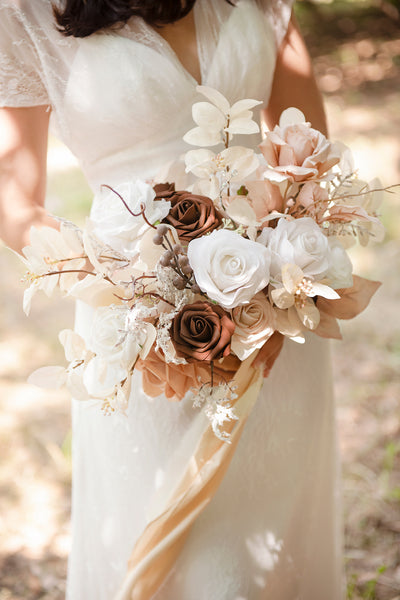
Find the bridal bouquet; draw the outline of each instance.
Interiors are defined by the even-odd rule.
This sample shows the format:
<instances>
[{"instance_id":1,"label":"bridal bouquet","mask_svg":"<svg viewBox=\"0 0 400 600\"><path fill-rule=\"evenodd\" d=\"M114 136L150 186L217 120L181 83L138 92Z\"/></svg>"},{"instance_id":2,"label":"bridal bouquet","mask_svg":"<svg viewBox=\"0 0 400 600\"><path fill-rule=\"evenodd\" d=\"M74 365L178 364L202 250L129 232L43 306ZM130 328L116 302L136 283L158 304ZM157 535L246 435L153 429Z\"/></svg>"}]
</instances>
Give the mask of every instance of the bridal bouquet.
<instances>
[{"instance_id":1,"label":"bridal bouquet","mask_svg":"<svg viewBox=\"0 0 400 600\"><path fill-rule=\"evenodd\" d=\"M228 437L223 425L236 419L232 404L236 396L235 375L243 361L250 367L258 352L268 372L280 351L284 336L303 344L306 331L326 338L341 338L337 319L350 319L363 310L380 284L355 276L347 250L357 239L363 244L383 239L383 227L377 216L381 191L356 178L349 150L341 144L333 143L308 123L299 109L286 109L274 131L267 132L257 151L231 142L238 135L258 133L252 110L259 102L247 98L230 106L225 97L215 90L201 85L198 90L207 100L193 105L193 117L197 126L185 135L185 141L196 147L185 155L186 170L194 182L183 192L172 183L156 183L137 180L124 183L113 189L105 184L83 231L70 222L61 221L60 230L47 228L31 230L31 245L23 249L29 286L24 294L24 309L28 313L32 297L40 288L49 296L58 288L65 295L80 299L95 307L90 336L85 340L71 329L60 332L68 367L45 367L35 372L29 380L41 386L67 385L75 399L99 399L105 411L126 410L134 370L141 371L145 394L180 400L191 390L197 406L204 406L216 435L223 439Z\"/></svg>"}]
</instances>

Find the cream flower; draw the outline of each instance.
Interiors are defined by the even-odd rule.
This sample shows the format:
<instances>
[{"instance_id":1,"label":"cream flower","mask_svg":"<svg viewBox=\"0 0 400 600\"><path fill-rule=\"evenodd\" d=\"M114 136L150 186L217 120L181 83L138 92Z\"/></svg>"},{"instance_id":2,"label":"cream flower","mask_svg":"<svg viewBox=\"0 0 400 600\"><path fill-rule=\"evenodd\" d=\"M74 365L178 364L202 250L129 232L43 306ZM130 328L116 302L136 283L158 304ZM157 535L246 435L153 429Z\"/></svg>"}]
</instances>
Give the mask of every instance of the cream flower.
<instances>
[{"instance_id":1,"label":"cream flower","mask_svg":"<svg viewBox=\"0 0 400 600\"><path fill-rule=\"evenodd\" d=\"M226 98L218 91L212 88L205 86L197 86L197 91L206 97L210 102L203 102L195 103L192 108L192 112L193 118L197 126L189 131L183 138L189 144L200 146L213 146L232 138L234 134L251 134L259 132L259 127L257 123L251 119L253 115L251 109L260 104L260 101L249 99L240 100L231 106Z\"/></svg>"},{"instance_id":2,"label":"cream flower","mask_svg":"<svg viewBox=\"0 0 400 600\"><path fill-rule=\"evenodd\" d=\"M186 171L192 173L201 178L209 178L219 173L224 173L229 174L229 181L233 182L237 181L241 181L252 173L258 168L259 164L258 158L252 149L239 146L233 146L216 154L210 150L204 148L190 151L185 154Z\"/></svg>"},{"instance_id":3,"label":"cream flower","mask_svg":"<svg viewBox=\"0 0 400 600\"><path fill-rule=\"evenodd\" d=\"M41 289L47 296L51 296L58 284L61 289L65 291L78 281L78 272L61 274L63 270L77 270L83 268L85 262L81 231L70 223L66 222L61 224L60 230L50 227L44 227L40 229L32 227L30 231L30 245L22 248L22 255L16 254L28 269L25 278L30 284L24 293L23 307L25 314L29 314L33 296Z\"/></svg>"},{"instance_id":4,"label":"cream flower","mask_svg":"<svg viewBox=\"0 0 400 600\"><path fill-rule=\"evenodd\" d=\"M308 217L292 220L283 218L279 220L276 228L264 228L259 238L259 242L264 242L271 253L271 278L280 281L283 264L289 263L298 265L307 277L312 277L319 280L323 278L330 266L330 252L328 239L313 219Z\"/></svg>"},{"instance_id":5,"label":"cream flower","mask_svg":"<svg viewBox=\"0 0 400 600\"><path fill-rule=\"evenodd\" d=\"M239 146L232 146L216 154L210 150L204 148L190 151L186 153L185 158L187 172L191 172L201 179L194 184L192 191L201 195L205 195L216 201L223 195L225 196L228 192L232 193L232 188L239 187L243 181L245 179L259 168L259 158L252 149L246 148ZM225 198L223 204L225 207Z\"/></svg>"},{"instance_id":6,"label":"cream flower","mask_svg":"<svg viewBox=\"0 0 400 600\"><path fill-rule=\"evenodd\" d=\"M140 356L144 358L155 338L155 329L153 325L144 321L141 322L135 318L135 314L127 306L112 306L98 308L95 313L94 317L88 346L97 356L110 361L118 362L122 365L131 366L136 360Z\"/></svg>"},{"instance_id":7,"label":"cream flower","mask_svg":"<svg viewBox=\"0 0 400 600\"><path fill-rule=\"evenodd\" d=\"M353 279L352 275L353 265L346 251L338 239L334 238L329 238L330 252L330 266L326 274L326 278L329 282L330 287L334 289L347 288L353 286Z\"/></svg>"},{"instance_id":8,"label":"cream flower","mask_svg":"<svg viewBox=\"0 0 400 600\"><path fill-rule=\"evenodd\" d=\"M91 214L91 220L94 224L93 233L101 240L126 256L133 257L138 256L140 239L149 228L140 212L143 206L146 218L152 224L165 218L169 212L170 203L164 200L154 201L155 193L152 186L140 180L123 183L114 189L124 200L129 209L128 210L118 195L104 186L99 197L95 197ZM130 214L129 210L137 216Z\"/></svg>"},{"instance_id":9,"label":"cream flower","mask_svg":"<svg viewBox=\"0 0 400 600\"><path fill-rule=\"evenodd\" d=\"M28 379L28 383L47 389L57 389L65 385L73 397L78 400L88 400L90 396L83 384L82 378L85 367L93 357L93 353L88 350L82 337L72 330L62 330L59 334L59 339L64 348L66 358L70 363L67 368L60 366L52 366L39 368L30 375Z\"/></svg>"},{"instance_id":10,"label":"cream flower","mask_svg":"<svg viewBox=\"0 0 400 600\"><path fill-rule=\"evenodd\" d=\"M261 348L264 344L274 332L275 328L275 314L273 308L263 292L260 292L252 298L248 304L236 307L231 312L231 316L232 320L236 326L231 341L231 350L242 361L246 359L256 348Z\"/></svg>"},{"instance_id":11,"label":"cream flower","mask_svg":"<svg viewBox=\"0 0 400 600\"><path fill-rule=\"evenodd\" d=\"M229 309L239 305L248 303L255 294L267 286L269 279L270 251L262 245L244 238L234 232L225 229L213 231L210 235L192 240L188 246L188 255L189 261L200 289L224 308Z\"/></svg>"},{"instance_id":12,"label":"cream flower","mask_svg":"<svg viewBox=\"0 0 400 600\"><path fill-rule=\"evenodd\" d=\"M92 327L88 342L88 347L95 355L88 363L83 372L83 383L90 397L107 400L111 406L124 404L124 392L126 381L130 380L130 374L137 359L146 357L157 335L154 326L150 323L140 320L137 310L118 306L110 306L97 309L94 316Z\"/></svg>"},{"instance_id":13,"label":"cream flower","mask_svg":"<svg viewBox=\"0 0 400 600\"><path fill-rule=\"evenodd\" d=\"M292 181L300 182L321 177L340 161L342 149L328 141L324 135L311 127L310 123L307 123L302 112L293 108L289 108L282 113L279 124L271 132L267 132L265 140L261 143L260 148L271 170L266 173L266 178L286 178Z\"/></svg>"},{"instance_id":14,"label":"cream flower","mask_svg":"<svg viewBox=\"0 0 400 600\"><path fill-rule=\"evenodd\" d=\"M295 264L285 264L282 268L282 287L271 290L271 297L276 306L280 309L289 309L290 312L294 307L303 326L309 329L314 329L318 326L320 319L319 311L312 298L319 295L331 299L338 299L339 295L327 285L315 282L311 279L305 276L304 272Z\"/></svg>"},{"instance_id":15,"label":"cream flower","mask_svg":"<svg viewBox=\"0 0 400 600\"><path fill-rule=\"evenodd\" d=\"M257 227L261 226L257 219L256 214L250 203L246 201L245 197L236 195L234 196L224 197L223 202L226 213L234 222L248 228L252 228L255 232L254 237L256 237ZM247 229L246 234L251 240L249 233L249 229Z\"/></svg>"}]
</instances>

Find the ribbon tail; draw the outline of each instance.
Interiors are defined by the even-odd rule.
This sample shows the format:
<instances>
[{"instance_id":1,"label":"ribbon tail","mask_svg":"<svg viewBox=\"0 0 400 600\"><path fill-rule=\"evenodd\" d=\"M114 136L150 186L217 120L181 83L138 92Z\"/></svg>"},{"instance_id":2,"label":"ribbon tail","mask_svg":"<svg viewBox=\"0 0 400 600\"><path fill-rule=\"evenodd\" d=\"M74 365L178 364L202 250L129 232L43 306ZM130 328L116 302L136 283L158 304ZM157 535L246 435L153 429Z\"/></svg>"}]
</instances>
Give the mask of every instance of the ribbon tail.
<instances>
[{"instance_id":1,"label":"ribbon tail","mask_svg":"<svg viewBox=\"0 0 400 600\"><path fill-rule=\"evenodd\" d=\"M135 546L129 560L127 574L114 600L150 600L165 580L178 557L192 525L209 503L218 489L233 456L246 421L257 399L263 380L262 371L251 366L255 356L254 354L241 364L232 382L237 398L232 402L238 420L227 425L225 429L230 435L230 443L225 442L216 437L209 423L203 431L192 455L188 457L187 463L175 488L163 506L159 506L159 513L147 526Z\"/></svg>"}]
</instances>

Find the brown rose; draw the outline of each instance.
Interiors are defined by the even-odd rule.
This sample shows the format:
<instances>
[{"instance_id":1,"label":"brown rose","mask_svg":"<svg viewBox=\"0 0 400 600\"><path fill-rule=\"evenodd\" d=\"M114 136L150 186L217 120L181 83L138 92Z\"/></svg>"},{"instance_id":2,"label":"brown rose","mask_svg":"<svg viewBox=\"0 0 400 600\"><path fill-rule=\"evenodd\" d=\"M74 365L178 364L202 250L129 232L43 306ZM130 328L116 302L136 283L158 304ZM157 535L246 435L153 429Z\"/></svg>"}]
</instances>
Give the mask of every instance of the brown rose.
<instances>
[{"instance_id":1,"label":"brown rose","mask_svg":"<svg viewBox=\"0 0 400 600\"><path fill-rule=\"evenodd\" d=\"M172 341L178 356L183 357L189 362L198 361L212 361L227 356L230 352L230 343L235 326L227 313L220 307L207 302L200 301L183 307L173 320L171 330Z\"/></svg>"},{"instance_id":2,"label":"brown rose","mask_svg":"<svg viewBox=\"0 0 400 600\"><path fill-rule=\"evenodd\" d=\"M156 200L162 198L171 202L171 208L169 213L163 222L172 225L176 230L179 238L181 242L188 243L195 238L206 234L219 227L222 221L222 216L216 208L212 200L205 196L195 195L185 191L174 191L174 184L159 184L154 187L156 194Z\"/></svg>"}]
</instances>

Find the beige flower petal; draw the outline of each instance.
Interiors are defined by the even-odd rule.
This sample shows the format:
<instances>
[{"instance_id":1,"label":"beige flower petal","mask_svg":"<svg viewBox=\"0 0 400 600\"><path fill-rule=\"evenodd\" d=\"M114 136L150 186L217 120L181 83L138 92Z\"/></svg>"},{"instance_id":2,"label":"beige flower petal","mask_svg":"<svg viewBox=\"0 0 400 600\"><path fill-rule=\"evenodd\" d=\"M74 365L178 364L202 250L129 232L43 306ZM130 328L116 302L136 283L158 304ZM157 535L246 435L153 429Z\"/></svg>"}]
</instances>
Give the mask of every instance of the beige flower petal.
<instances>
[{"instance_id":1,"label":"beige flower petal","mask_svg":"<svg viewBox=\"0 0 400 600\"><path fill-rule=\"evenodd\" d=\"M332 300L326 299L318 296L317 305L320 310L338 319L350 319L356 316L364 310L368 305L372 297L382 283L373 281L357 276L353 276L354 285L350 288L340 289L336 290L340 296L340 299Z\"/></svg>"},{"instance_id":2,"label":"beige flower petal","mask_svg":"<svg viewBox=\"0 0 400 600\"><path fill-rule=\"evenodd\" d=\"M342 335L340 329L339 323L335 318L320 310L320 321L318 326L312 331L319 336L324 338L337 339L342 339Z\"/></svg>"},{"instance_id":3,"label":"beige flower petal","mask_svg":"<svg viewBox=\"0 0 400 600\"><path fill-rule=\"evenodd\" d=\"M297 307L297 312L300 318L303 325L308 329L315 330L319 324L320 320L320 313L318 309L312 300L308 299L303 307Z\"/></svg>"},{"instance_id":4,"label":"beige flower petal","mask_svg":"<svg viewBox=\"0 0 400 600\"><path fill-rule=\"evenodd\" d=\"M285 288L281 288L273 289L271 292L271 296L274 303L278 308L282 309L286 309L294 305L294 299L293 294L288 292Z\"/></svg>"},{"instance_id":5,"label":"beige flower petal","mask_svg":"<svg viewBox=\"0 0 400 600\"><path fill-rule=\"evenodd\" d=\"M299 284L302 280L304 278L304 274L300 267L294 264L285 264L282 268L282 280L283 284L286 289L290 294L294 294Z\"/></svg>"}]
</instances>

